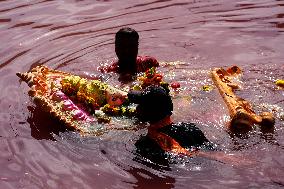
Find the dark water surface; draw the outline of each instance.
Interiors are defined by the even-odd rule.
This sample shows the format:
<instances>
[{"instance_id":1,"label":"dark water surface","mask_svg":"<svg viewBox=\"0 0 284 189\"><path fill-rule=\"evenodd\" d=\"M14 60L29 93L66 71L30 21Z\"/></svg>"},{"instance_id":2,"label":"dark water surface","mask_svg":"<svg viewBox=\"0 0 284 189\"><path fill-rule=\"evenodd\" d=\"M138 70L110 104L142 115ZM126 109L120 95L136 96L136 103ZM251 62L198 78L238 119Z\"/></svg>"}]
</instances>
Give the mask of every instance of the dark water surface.
<instances>
[{"instance_id":1,"label":"dark water surface","mask_svg":"<svg viewBox=\"0 0 284 189\"><path fill-rule=\"evenodd\" d=\"M277 90L273 82L277 79L284 79L284 0L150 0L144 1L134 0L114 1L76 0L0 0L0 110L0 188L113 188L255 188L284 188L284 91ZM24 72L38 65L45 65L52 68L79 74L96 74L98 65L111 62L115 58L114 47L114 33L123 26L134 27L140 34L140 55L153 55L161 62L179 61L178 63L158 69L166 73L165 78L168 82L179 81L182 86L180 94L174 99L175 109L173 117L177 121L191 121L198 122L208 138L225 152L253 160L254 164L246 165L241 164L234 166L203 158L183 159L178 163L165 167L148 162L135 153L134 144L141 134L146 134L146 129L142 127L136 131L114 130L97 137L81 137L78 133L65 130L33 104L27 94L28 88L26 84L20 82L14 73ZM266 132L256 128L244 138L230 135L225 128L228 113L217 90L205 92L200 89L204 85L211 85L212 81L208 75L210 69L215 67L234 65L238 65L244 69L243 79L244 89L237 94L251 101L258 112L266 108L275 110L276 124L272 131ZM113 84L117 84L116 77L107 75L106 80Z\"/></svg>"}]
</instances>

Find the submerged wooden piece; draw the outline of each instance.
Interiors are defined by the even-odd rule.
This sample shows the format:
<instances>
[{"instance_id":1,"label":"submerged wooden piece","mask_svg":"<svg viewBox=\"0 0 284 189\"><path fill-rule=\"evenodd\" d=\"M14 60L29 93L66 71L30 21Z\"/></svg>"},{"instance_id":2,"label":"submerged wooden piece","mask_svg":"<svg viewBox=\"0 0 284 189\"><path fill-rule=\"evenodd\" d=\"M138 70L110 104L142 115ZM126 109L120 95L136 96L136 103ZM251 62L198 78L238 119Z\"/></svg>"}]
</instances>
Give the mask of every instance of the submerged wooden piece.
<instances>
[{"instance_id":1,"label":"submerged wooden piece","mask_svg":"<svg viewBox=\"0 0 284 189\"><path fill-rule=\"evenodd\" d=\"M228 108L230 114L231 120L229 128L234 131L246 131L251 130L254 124L258 124L262 126L269 127L273 126L275 122L275 119L272 113L268 112L264 112L259 115L255 113L250 103L247 101L235 95L234 90L238 89L240 88L239 83L235 82L240 76L242 72L240 68L236 66L233 66L226 70L222 68L215 68L212 72L212 78Z\"/></svg>"}]
</instances>

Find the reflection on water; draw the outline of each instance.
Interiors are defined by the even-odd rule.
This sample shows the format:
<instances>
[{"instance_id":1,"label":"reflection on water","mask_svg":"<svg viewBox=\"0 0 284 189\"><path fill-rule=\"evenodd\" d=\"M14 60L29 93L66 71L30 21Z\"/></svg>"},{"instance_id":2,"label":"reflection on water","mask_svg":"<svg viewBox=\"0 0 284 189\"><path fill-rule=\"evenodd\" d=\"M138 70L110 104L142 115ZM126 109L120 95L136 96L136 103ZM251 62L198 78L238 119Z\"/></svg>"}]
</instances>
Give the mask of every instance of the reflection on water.
<instances>
[{"instance_id":1,"label":"reflection on water","mask_svg":"<svg viewBox=\"0 0 284 189\"><path fill-rule=\"evenodd\" d=\"M22 1L0 1L0 84L1 90L0 106L2 110L0 114L0 143L1 155L0 188L157 188L209 188L280 188L284 186L283 161L284 92L276 88L274 81L283 78L284 43L283 30L284 21L283 13L284 1L278 0L243 1L218 0L198 1L194 0L140 1L95 1L91 0L79 1L56 1L44 0ZM158 69L164 73L167 81L177 81L181 83L181 90L173 95L174 109L173 116L176 121L192 121L197 122L208 138L224 151L255 160L255 164L250 166L232 166L203 158L183 159L178 163L165 167L150 162L135 154L135 142L146 133L145 125L136 125L131 122L120 122L137 128L133 131L127 129L113 130L97 137L81 137L76 131L68 131L33 104L27 93L28 87L15 76L15 72L24 72L38 65L43 65L77 74L98 75L97 67L101 64L110 63L115 58L114 47L114 33L123 26L131 26L140 33L140 54L154 56L161 62L179 61L177 64L166 64ZM237 91L238 95L252 102L257 113L266 110L273 111L277 119L275 128L266 131L257 127L245 136L234 136L226 131L228 112L216 88L208 92L201 90L204 85L212 86L209 72L212 67L228 66L235 64L243 68L243 90ZM114 85L124 87L117 80L117 75L102 75L101 78Z\"/></svg>"},{"instance_id":2,"label":"reflection on water","mask_svg":"<svg viewBox=\"0 0 284 189\"><path fill-rule=\"evenodd\" d=\"M67 129L61 124L55 120L48 114L42 110L41 109L40 107L36 106L28 106L27 108L32 116L27 118L27 122L29 123L31 131L31 136L36 139L41 140L41 139L54 140L53 134L57 134L58 135L60 131L63 132Z\"/></svg>"}]
</instances>

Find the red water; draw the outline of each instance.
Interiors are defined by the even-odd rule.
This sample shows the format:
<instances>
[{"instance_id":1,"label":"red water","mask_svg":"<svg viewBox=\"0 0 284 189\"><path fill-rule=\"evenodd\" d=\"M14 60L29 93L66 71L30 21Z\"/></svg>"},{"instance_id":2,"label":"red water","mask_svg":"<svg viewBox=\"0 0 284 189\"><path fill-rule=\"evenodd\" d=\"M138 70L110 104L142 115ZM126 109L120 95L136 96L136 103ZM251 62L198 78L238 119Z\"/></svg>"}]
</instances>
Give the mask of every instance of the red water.
<instances>
[{"instance_id":1,"label":"red water","mask_svg":"<svg viewBox=\"0 0 284 189\"><path fill-rule=\"evenodd\" d=\"M117 1L73 0L63 1L41 0L24 1L12 0L1 0L0 5L0 88L1 92L0 135L0 188L167 188L284 188L284 90L276 90L275 79L284 79L284 0L187 0L149 0L145 1L131 0ZM166 168L143 160L135 151L134 142L147 131L142 127L136 131L111 131L96 137L81 137L77 132L67 131L36 107L27 95L28 87L16 77L15 72L24 72L38 65L43 64L52 68L79 74L97 74L96 67L115 59L114 46L114 33L123 26L134 27L140 34L140 55L154 55L160 62L180 61L179 64L159 68L166 73L165 80L170 81L180 81L182 88L181 93L175 97L174 121L192 121L200 123L200 127L209 139L225 152L247 158L255 163L248 165L235 165L225 164L204 158L185 159ZM226 131L225 124L228 114L225 106L216 89L210 92L201 91L202 85L211 85L212 81L208 75L210 68L230 65L239 65L244 71L243 78L244 90L237 92L240 96L251 101L257 111L261 111L263 106L275 110L276 122L274 129L268 132L262 131L257 127L245 137L238 137L231 135ZM105 80L115 84L116 76L106 75Z\"/></svg>"}]
</instances>

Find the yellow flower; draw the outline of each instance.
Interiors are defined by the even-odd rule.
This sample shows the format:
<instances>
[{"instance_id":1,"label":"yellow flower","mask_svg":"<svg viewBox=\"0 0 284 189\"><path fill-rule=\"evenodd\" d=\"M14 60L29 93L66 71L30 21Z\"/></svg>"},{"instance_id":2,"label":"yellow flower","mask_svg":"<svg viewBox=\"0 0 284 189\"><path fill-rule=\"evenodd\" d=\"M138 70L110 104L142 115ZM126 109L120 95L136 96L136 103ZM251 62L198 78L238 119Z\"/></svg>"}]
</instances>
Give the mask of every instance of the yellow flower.
<instances>
[{"instance_id":1,"label":"yellow flower","mask_svg":"<svg viewBox=\"0 0 284 189\"><path fill-rule=\"evenodd\" d=\"M283 87L284 89L284 80L283 80L280 79L276 81L275 84L280 87Z\"/></svg>"},{"instance_id":2,"label":"yellow flower","mask_svg":"<svg viewBox=\"0 0 284 189\"><path fill-rule=\"evenodd\" d=\"M206 85L205 84L202 88L203 91L211 91L212 90L212 86Z\"/></svg>"}]
</instances>

